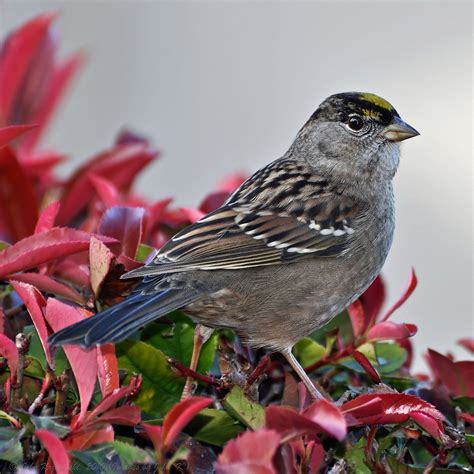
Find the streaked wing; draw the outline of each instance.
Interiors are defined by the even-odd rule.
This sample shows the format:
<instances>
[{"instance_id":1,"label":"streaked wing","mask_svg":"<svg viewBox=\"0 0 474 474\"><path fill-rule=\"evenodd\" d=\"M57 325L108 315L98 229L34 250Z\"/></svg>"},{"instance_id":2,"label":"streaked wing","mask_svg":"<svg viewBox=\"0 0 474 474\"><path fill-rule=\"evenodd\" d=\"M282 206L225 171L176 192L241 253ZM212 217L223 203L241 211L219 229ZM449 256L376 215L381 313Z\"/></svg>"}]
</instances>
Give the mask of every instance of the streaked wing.
<instances>
[{"instance_id":1,"label":"streaked wing","mask_svg":"<svg viewBox=\"0 0 474 474\"><path fill-rule=\"evenodd\" d=\"M316 176L299 164L287 160L273 163L257 173L234 193L225 205L178 233L160 250L153 263L128 273L125 277L134 277L197 270L220 270L240 269L278 264L312 256L325 257L343 255L353 232L352 221L360 211L360 207L350 200L335 192L326 180Z\"/></svg>"}]
</instances>

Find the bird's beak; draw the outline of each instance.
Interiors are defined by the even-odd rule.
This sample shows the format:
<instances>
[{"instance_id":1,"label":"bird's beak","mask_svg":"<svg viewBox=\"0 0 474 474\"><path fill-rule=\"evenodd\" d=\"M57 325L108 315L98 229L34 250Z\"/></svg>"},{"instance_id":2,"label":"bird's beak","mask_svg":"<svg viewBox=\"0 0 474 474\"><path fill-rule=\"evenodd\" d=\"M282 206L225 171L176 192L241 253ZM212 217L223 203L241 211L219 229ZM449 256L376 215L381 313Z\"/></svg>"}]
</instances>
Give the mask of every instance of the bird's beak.
<instances>
[{"instance_id":1,"label":"bird's beak","mask_svg":"<svg viewBox=\"0 0 474 474\"><path fill-rule=\"evenodd\" d=\"M410 138L420 135L418 131L398 117L397 117L382 131L382 135L388 140L392 142L399 142L404 140Z\"/></svg>"}]
</instances>

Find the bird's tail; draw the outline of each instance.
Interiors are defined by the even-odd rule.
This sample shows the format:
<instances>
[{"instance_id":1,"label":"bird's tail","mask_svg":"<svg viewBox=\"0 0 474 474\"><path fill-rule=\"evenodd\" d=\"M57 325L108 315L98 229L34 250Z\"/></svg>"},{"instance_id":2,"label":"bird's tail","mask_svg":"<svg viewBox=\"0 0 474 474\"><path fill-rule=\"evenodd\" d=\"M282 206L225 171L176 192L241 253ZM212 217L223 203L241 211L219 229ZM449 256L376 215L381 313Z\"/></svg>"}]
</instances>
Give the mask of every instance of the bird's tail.
<instances>
[{"instance_id":1,"label":"bird's tail","mask_svg":"<svg viewBox=\"0 0 474 474\"><path fill-rule=\"evenodd\" d=\"M150 322L175 310L183 307L199 298L198 293L183 289L169 289L154 295L144 295L140 293L129 297L122 302L95 315L63 329L52 335L49 339L50 345L77 344L83 347L89 347L110 342L116 343L123 340L136 331Z\"/></svg>"}]
</instances>

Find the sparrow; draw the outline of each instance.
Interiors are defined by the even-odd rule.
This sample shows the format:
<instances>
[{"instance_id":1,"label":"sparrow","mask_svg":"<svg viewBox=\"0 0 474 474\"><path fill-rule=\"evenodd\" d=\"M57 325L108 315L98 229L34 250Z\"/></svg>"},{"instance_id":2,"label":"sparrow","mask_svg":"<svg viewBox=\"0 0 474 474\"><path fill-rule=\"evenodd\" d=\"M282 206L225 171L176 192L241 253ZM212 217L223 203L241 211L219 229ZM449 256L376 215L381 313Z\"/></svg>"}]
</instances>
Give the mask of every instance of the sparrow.
<instances>
[{"instance_id":1,"label":"sparrow","mask_svg":"<svg viewBox=\"0 0 474 474\"><path fill-rule=\"evenodd\" d=\"M301 339L326 324L358 298L380 273L392 243L395 223L394 196L392 182L400 161L400 141L420 135L415 129L402 120L392 104L372 93L348 92L333 95L324 100L301 129L285 154L253 174L217 209L179 232L161 248L152 262L125 274L122 278L141 278L132 295L120 303L54 334L50 339L52 345L77 344L86 347L122 341L147 324L177 309L181 309L198 323L191 369L196 368L201 346L216 327L234 329L250 346L281 352L315 398L322 396L292 353L293 346Z\"/></svg>"}]
</instances>

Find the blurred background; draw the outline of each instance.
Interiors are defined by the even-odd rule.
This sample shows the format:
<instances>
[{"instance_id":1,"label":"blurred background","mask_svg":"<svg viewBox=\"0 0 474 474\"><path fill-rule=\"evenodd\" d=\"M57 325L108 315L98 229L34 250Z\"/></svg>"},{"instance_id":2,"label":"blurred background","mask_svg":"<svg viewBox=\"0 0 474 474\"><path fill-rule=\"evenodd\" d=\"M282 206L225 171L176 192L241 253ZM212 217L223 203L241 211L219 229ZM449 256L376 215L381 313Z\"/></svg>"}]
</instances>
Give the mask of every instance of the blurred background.
<instances>
[{"instance_id":1,"label":"blurred background","mask_svg":"<svg viewBox=\"0 0 474 474\"><path fill-rule=\"evenodd\" d=\"M419 288L393 319L417 324L420 332L415 336L416 368L425 368L421 355L429 346L467 358L467 353L455 346L457 338L473 336L472 64L472 2L374 2L266 2L84 1L0 0L0 23L1 35L41 11L59 9L63 53L83 47L89 58L45 141L71 156L62 170L66 175L94 153L109 146L120 128L127 126L150 137L163 154L138 185L139 192L154 200L175 195L177 205L196 206L224 175L236 171L252 172L285 152L299 128L326 96L337 92L355 90L375 92L392 102L402 117L421 132L421 136L403 144L401 167L395 181L397 200L397 227L394 243L383 273L389 288L389 304L394 302L405 288L412 265L419 276Z\"/></svg>"}]
</instances>

